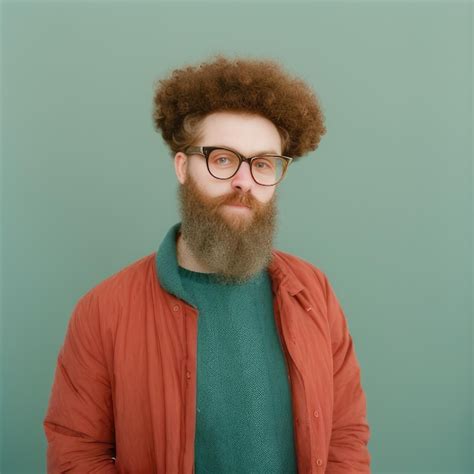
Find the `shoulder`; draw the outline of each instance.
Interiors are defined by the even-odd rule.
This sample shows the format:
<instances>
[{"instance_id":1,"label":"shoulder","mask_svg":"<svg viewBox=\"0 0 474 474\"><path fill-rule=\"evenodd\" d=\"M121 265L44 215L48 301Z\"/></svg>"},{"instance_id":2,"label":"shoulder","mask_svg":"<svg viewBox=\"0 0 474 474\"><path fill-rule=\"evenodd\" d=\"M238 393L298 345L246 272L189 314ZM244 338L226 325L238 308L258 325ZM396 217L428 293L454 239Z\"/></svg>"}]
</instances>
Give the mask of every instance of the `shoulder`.
<instances>
[{"instance_id":1,"label":"shoulder","mask_svg":"<svg viewBox=\"0 0 474 474\"><path fill-rule=\"evenodd\" d=\"M306 286L311 287L317 286L325 290L327 283L327 277L324 271L318 266L309 261L298 256L278 249L274 249L273 252L276 261L281 269L291 277L292 276L298 279L303 284Z\"/></svg>"},{"instance_id":2,"label":"shoulder","mask_svg":"<svg viewBox=\"0 0 474 474\"><path fill-rule=\"evenodd\" d=\"M297 293L298 289L305 288L310 301L310 306L316 307L320 309L321 314L326 315L332 327L336 321L338 327L344 323L345 316L338 298L328 277L324 271L314 264L300 257L278 250L274 250L276 266L280 268L284 278L290 281L289 287Z\"/></svg>"},{"instance_id":3,"label":"shoulder","mask_svg":"<svg viewBox=\"0 0 474 474\"><path fill-rule=\"evenodd\" d=\"M153 284L156 278L155 265L155 261L156 251L136 260L100 281L92 287L77 300L76 307L87 307L90 311L87 313L101 313L101 318L107 317L118 312L138 295L143 294L149 284Z\"/></svg>"}]
</instances>

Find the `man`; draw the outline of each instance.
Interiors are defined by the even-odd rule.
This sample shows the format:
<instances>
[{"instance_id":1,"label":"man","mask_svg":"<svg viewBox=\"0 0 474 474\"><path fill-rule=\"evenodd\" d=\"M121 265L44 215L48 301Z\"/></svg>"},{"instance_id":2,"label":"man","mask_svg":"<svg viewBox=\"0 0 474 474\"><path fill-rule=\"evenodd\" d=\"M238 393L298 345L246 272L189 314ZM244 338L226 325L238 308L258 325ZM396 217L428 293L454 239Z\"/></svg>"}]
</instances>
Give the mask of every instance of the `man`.
<instances>
[{"instance_id":1,"label":"man","mask_svg":"<svg viewBox=\"0 0 474 474\"><path fill-rule=\"evenodd\" d=\"M217 57L214 61L177 70L156 89L154 118L172 152L178 184L181 221L170 228L158 249L103 281L80 298L74 310L58 358L52 391L44 423L48 444L48 472L211 473L370 473L369 436L365 397L360 378L360 369L345 315L325 274L310 263L272 247L276 226L276 192L293 160L316 147L325 130L322 113L315 96L304 82L287 74L275 62Z\"/></svg>"}]
</instances>

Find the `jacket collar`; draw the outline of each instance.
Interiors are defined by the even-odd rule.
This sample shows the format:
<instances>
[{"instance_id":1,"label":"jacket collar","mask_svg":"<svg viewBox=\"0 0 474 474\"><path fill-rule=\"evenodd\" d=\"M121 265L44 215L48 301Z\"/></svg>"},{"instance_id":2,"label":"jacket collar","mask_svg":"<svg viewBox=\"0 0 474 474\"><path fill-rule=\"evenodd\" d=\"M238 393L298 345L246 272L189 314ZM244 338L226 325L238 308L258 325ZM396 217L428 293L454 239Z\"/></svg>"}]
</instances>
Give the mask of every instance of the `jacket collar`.
<instances>
[{"instance_id":1,"label":"jacket collar","mask_svg":"<svg viewBox=\"0 0 474 474\"><path fill-rule=\"evenodd\" d=\"M178 265L176 253L176 241L181 224L179 221L169 229L159 247L156 257L156 266L158 279L162 287L167 291L184 300L194 304L190 297L186 293L181 281L178 271ZM276 249L272 249L272 257L268 269L274 291L284 289L293 296L301 291L304 287L302 283L296 275L282 252Z\"/></svg>"}]
</instances>

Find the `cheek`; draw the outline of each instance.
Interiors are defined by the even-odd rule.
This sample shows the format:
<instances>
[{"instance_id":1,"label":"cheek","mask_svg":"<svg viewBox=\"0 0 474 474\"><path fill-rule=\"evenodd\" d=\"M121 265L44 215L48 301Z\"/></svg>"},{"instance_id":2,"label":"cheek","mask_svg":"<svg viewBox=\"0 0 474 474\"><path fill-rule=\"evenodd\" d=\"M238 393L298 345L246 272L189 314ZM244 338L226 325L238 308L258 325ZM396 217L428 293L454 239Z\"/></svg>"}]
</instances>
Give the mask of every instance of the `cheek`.
<instances>
[{"instance_id":1,"label":"cheek","mask_svg":"<svg viewBox=\"0 0 474 474\"><path fill-rule=\"evenodd\" d=\"M261 203L266 204L271 200L273 196L275 191L274 188L268 187L261 189L256 189L254 193L254 195Z\"/></svg>"},{"instance_id":2,"label":"cheek","mask_svg":"<svg viewBox=\"0 0 474 474\"><path fill-rule=\"evenodd\" d=\"M204 169L201 168L192 170L191 174L194 181L197 185L200 190L208 196L213 198L232 193L232 189L230 183L222 180L218 180L214 178L208 173L207 168L204 167Z\"/></svg>"}]
</instances>

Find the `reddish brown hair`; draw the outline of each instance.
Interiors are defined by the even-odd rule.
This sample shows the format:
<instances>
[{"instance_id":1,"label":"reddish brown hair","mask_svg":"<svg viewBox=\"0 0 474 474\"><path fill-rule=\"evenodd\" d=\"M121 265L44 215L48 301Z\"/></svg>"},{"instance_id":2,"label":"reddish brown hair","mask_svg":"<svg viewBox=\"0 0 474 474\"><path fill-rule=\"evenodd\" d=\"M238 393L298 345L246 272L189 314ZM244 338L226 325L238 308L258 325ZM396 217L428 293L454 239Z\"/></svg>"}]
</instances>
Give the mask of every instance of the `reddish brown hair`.
<instances>
[{"instance_id":1,"label":"reddish brown hair","mask_svg":"<svg viewBox=\"0 0 474 474\"><path fill-rule=\"evenodd\" d=\"M204 117L212 112L223 111L231 111L259 114L270 120L277 128L282 139L283 154L297 158L317 148L321 138L325 133L324 116L315 93L302 79L288 75L275 60L267 59L236 58L231 60L218 53L213 60L195 65L173 70L169 77L157 82L154 98L153 120L156 131L160 130L164 140L170 148L173 155L198 140L201 132L200 125Z\"/></svg>"}]
</instances>

